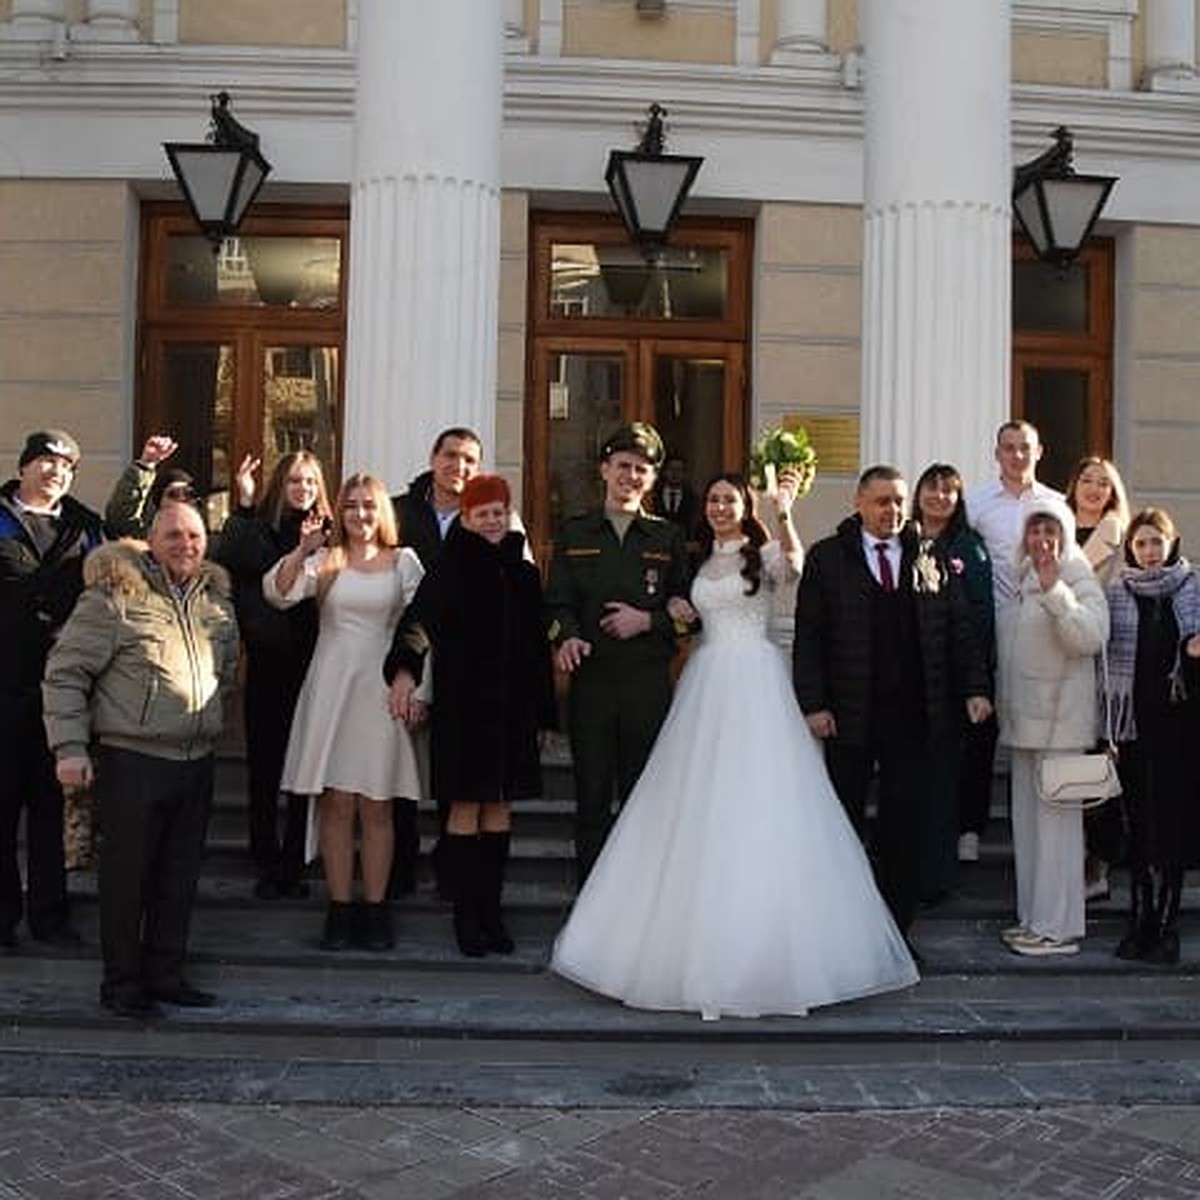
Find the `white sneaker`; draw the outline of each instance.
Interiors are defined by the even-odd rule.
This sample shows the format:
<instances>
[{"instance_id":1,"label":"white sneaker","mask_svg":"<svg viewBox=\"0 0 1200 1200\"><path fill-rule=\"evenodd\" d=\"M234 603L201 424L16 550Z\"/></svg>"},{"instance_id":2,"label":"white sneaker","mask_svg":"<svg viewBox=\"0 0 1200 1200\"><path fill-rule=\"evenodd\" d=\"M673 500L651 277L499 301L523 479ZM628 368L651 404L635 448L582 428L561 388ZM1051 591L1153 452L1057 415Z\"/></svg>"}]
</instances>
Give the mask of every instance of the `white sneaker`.
<instances>
[{"instance_id":1,"label":"white sneaker","mask_svg":"<svg viewBox=\"0 0 1200 1200\"><path fill-rule=\"evenodd\" d=\"M1017 938L1026 939L1030 937L1030 931L1021 925L1018 924L1002 928L999 935L1002 941L1008 943Z\"/></svg>"},{"instance_id":2,"label":"white sneaker","mask_svg":"<svg viewBox=\"0 0 1200 1200\"><path fill-rule=\"evenodd\" d=\"M1077 954L1081 948L1077 940L1059 940L1026 932L1024 935L1016 935L1006 941L1008 946L1013 952L1023 955L1037 957L1054 956L1067 956Z\"/></svg>"},{"instance_id":3,"label":"white sneaker","mask_svg":"<svg viewBox=\"0 0 1200 1200\"><path fill-rule=\"evenodd\" d=\"M958 840L957 857L959 862L979 862L979 834L969 831L961 834Z\"/></svg>"}]
</instances>

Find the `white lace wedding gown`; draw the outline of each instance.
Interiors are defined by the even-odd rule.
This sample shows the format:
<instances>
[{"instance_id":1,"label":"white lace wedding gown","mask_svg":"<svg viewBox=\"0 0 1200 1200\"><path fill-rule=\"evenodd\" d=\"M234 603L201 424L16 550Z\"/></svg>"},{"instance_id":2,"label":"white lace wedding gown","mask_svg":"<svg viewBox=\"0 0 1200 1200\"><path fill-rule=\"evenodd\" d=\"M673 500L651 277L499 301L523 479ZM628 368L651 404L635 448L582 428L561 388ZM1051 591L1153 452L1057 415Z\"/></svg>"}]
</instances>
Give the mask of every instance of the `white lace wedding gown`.
<instances>
[{"instance_id":1,"label":"white lace wedding gown","mask_svg":"<svg viewBox=\"0 0 1200 1200\"><path fill-rule=\"evenodd\" d=\"M821 750L800 714L780 650L767 638L771 588L797 566L786 562L775 543L765 546L763 584L754 597L746 597L739 543L726 543L701 566L691 596L703 623L702 641L687 665L652 754L553 948L551 969L585 987L643 1009L697 1011L705 1017L806 1013L807 1009L912 985L919 973L877 890L867 859L827 777Z\"/></svg>"}]
</instances>

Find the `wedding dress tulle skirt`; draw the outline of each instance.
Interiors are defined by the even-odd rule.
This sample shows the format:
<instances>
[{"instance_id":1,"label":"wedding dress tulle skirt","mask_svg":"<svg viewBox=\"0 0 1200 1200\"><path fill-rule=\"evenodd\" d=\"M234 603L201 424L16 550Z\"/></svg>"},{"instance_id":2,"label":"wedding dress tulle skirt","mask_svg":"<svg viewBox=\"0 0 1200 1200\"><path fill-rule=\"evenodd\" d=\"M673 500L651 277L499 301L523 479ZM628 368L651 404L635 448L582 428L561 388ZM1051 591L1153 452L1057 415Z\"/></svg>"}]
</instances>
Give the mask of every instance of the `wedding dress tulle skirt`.
<instances>
[{"instance_id":1,"label":"wedding dress tulle skirt","mask_svg":"<svg viewBox=\"0 0 1200 1200\"><path fill-rule=\"evenodd\" d=\"M651 756L554 946L551 969L585 987L639 1008L698 1012L707 1017L805 1013L808 1009L912 985L919 977L912 958L876 888L866 857L829 781L820 748L799 712L779 649L762 636L746 636L702 644L689 662Z\"/></svg>"}]
</instances>

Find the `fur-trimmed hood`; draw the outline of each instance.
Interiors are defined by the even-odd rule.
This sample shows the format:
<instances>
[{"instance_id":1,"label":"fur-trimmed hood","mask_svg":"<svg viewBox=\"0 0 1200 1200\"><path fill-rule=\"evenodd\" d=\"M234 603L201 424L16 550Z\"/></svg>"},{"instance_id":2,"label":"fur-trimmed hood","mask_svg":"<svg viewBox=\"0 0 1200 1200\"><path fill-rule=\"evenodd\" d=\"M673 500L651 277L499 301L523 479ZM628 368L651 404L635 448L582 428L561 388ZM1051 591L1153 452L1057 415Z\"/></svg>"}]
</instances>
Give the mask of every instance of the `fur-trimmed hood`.
<instances>
[{"instance_id":1,"label":"fur-trimmed hood","mask_svg":"<svg viewBox=\"0 0 1200 1200\"><path fill-rule=\"evenodd\" d=\"M84 586L98 588L114 595L121 595L131 599L142 598L152 590L165 590L166 576L150 554L147 543L136 539L124 538L99 546L88 555L83 564ZM226 599L230 599L232 592L229 575L221 565L206 559L196 577L200 585Z\"/></svg>"}]
</instances>

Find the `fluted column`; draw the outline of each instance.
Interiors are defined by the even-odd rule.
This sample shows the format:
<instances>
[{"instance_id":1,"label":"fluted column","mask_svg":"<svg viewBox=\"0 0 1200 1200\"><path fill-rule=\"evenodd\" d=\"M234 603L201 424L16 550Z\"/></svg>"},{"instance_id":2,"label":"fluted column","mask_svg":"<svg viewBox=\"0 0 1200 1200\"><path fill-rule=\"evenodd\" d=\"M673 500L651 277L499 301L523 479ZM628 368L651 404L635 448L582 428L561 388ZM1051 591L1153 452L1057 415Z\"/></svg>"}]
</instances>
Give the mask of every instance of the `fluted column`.
<instances>
[{"instance_id":1,"label":"fluted column","mask_svg":"<svg viewBox=\"0 0 1200 1200\"><path fill-rule=\"evenodd\" d=\"M132 41L140 38L137 24L140 13L140 0L87 0L84 23L72 27L72 37L79 40L108 41Z\"/></svg>"},{"instance_id":2,"label":"fluted column","mask_svg":"<svg viewBox=\"0 0 1200 1200\"><path fill-rule=\"evenodd\" d=\"M798 55L825 52L827 44L827 0L777 0L776 41L773 60L777 61Z\"/></svg>"},{"instance_id":3,"label":"fluted column","mask_svg":"<svg viewBox=\"0 0 1200 1200\"><path fill-rule=\"evenodd\" d=\"M30 41L53 40L57 37L62 37L65 31L66 0L11 0L7 22L0 23L0 38L5 40Z\"/></svg>"},{"instance_id":4,"label":"fluted column","mask_svg":"<svg viewBox=\"0 0 1200 1200\"><path fill-rule=\"evenodd\" d=\"M1010 342L1010 5L1007 0L864 0L860 11L866 63L865 176L862 349L862 454L864 463L892 462L912 477L935 459L955 463L970 483L991 476L995 427L1009 414Z\"/></svg>"},{"instance_id":5,"label":"fluted column","mask_svg":"<svg viewBox=\"0 0 1200 1200\"><path fill-rule=\"evenodd\" d=\"M494 439L499 248L500 156L504 30L499 6L487 5L484 18L478 0L360 0L354 173L351 207L351 248L344 467L375 471L396 490L425 462L437 430L452 424L477 428L490 447Z\"/></svg>"},{"instance_id":6,"label":"fluted column","mask_svg":"<svg viewBox=\"0 0 1200 1200\"><path fill-rule=\"evenodd\" d=\"M1152 89L1159 87L1170 89L1173 84L1195 81L1197 77L1196 62L1196 0L1148 0L1145 7L1146 53L1146 83Z\"/></svg>"}]
</instances>

